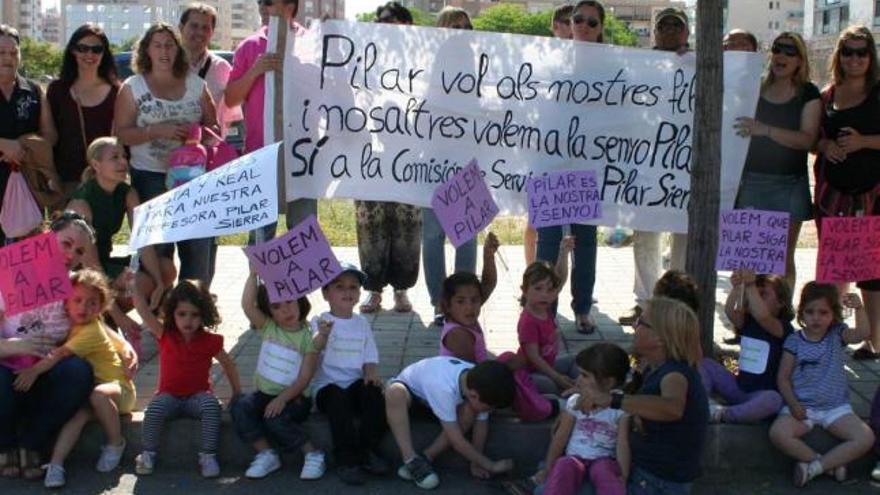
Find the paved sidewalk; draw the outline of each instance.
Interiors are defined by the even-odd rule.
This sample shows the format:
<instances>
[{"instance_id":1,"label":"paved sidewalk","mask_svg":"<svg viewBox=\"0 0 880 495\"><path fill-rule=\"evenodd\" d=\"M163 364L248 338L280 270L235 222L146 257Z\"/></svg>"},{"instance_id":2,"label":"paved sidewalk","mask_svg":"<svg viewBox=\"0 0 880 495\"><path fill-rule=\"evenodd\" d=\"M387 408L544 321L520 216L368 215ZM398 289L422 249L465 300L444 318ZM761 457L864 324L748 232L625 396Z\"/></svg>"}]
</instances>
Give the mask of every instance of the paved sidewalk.
<instances>
[{"instance_id":1,"label":"paved sidewalk","mask_svg":"<svg viewBox=\"0 0 880 495\"><path fill-rule=\"evenodd\" d=\"M560 298L560 319L561 353L575 353L593 341L608 340L629 348L633 329L621 327L616 320L632 308L633 260L631 248L600 247L595 296L599 302L594 306L593 314L598 324L598 332L588 337L575 332L572 312L570 308L570 287L566 285ZM433 314L424 280L420 275L419 283L409 292L415 311L405 314L383 311L375 315L369 315L380 352L380 374L385 378L393 376L403 367L422 358L437 355L439 330L431 325ZM241 292L248 273L246 259L240 248L222 246L218 251L217 274L212 287L218 298L218 305L223 321L218 331L225 337L226 348L235 359L246 391L251 388L260 342L254 332L248 330L249 325L240 307ZM496 354L517 348L516 326L520 310L519 301L521 277L525 267L522 246L503 246L500 251L508 266L509 271L498 261L498 286L490 299L483 307L480 319L490 351ZM868 415L872 397L880 382L880 362L857 362L850 360L847 366L853 407L862 418ZM153 393L158 373L158 360L155 354L155 344L151 337L144 336L145 358L136 380L139 410L144 408ZM736 349L719 343L729 334L725 329L729 324L723 314L723 303L730 286L726 275L719 277L717 301L715 339L723 348ZM799 285L812 276L816 253L816 249L798 249L797 264L800 268ZM216 393L222 400L229 397L230 389L218 364L213 371ZM356 247L335 249L338 259L358 262ZM311 294L312 315L328 309L319 292ZM389 287L383 295L384 307L390 308L393 294ZM447 267L453 267L454 250L447 245Z\"/></svg>"}]
</instances>

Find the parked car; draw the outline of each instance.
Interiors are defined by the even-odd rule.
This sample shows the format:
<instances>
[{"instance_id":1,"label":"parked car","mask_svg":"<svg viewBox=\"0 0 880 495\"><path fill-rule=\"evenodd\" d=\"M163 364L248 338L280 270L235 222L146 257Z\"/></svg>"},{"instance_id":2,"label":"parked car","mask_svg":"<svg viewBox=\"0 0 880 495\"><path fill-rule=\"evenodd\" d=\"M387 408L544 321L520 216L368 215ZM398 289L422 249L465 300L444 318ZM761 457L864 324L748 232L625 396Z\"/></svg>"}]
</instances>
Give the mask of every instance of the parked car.
<instances>
[{"instance_id":1,"label":"parked car","mask_svg":"<svg viewBox=\"0 0 880 495\"><path fill-rule=\"evenodd\" d=\"M244 146L244 122L240 120L231 123L227 132L226 141L233 146L241 153ZM131 52L121 52L114 55L119 80L123 81L134 74L131 66ZM231 51L224 51L216 50L213 53L228 61L231 65L234 53Z\"/></svg>"}]
</instances>

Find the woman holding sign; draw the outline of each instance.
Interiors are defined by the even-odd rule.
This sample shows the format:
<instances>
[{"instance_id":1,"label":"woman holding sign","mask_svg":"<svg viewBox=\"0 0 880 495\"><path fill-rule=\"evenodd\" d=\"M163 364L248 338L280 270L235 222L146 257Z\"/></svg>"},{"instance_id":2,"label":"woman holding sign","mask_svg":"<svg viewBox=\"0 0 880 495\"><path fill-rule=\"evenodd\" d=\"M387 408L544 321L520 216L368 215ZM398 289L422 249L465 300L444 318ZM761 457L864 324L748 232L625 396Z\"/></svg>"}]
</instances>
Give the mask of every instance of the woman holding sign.
<instances>
[{"instance_id":1,"label":"woman holding sign","mask_svg":"<svg viewBox=\"0 0 880 495\"><path fill-rule=\"evenodd\" d=\"M193 123L199 123L204 126L216 126L215 107L205 82L196 74L191 74L181 40L172 26L158 22L150 27L136 46L132 62L136 74L125 81L116 101L115 118L119 140L130 148L131 184L144 203L166 192L166 177L169 167L169 156L174 149L180 147L188 137ZM177 243L181 262L179 279L198 279L207 283L210 278L209 253L213 238L181 241ZM170 244L155 246L161 260L163 285L170 286L176 276L173 261L174 246Z\"/></svg>"},{"instance_id":2,"label":"woman holding sign","mask_svg":"<svg viewBox=\"0 0 880 495\"><path fill-rule=\"evenodd\" d=\"M361 267L368 277L365 284L366 296L359 309L363 313L372 313L381 309L382 291L387 284L394 288L394 311L407 313L413 309L406 291L416 284L419 269L420 235L422 220L420 207L400 203L377 201L355 201L358 248ZM397 2L389 2L376 10L376 22L389 24L410 25L414 22L411 13Z\"/></svg>"},{"instance_id":3,"label":"woman holding sign","mask_svg":"<svg viewBox=\"0 0 880 495\"><path fill-rule=\"evenodd\" d=\"M880 73L875 42L870 30L863 26L851 26L841 33L832 56L830 69L832 82L822 93L823 111L822 136L817 146L820 155L816 162L815 171L817 184L815 197L818 218L841 216L847 217L880 215L880 154ZM856 359L878 359L880 347L880 279L859 281L857 285L861 290L870 325L870 339L852 355ZM818 222L820 240L824 231Z\"/></svg>"},{"instance_id":4,"label":"woman holding sign","mask_svg":"<svg viewBox=\"0 0 880 495\"><path fill-rule=\"evenodd\" d=\"M819 130L821 111L818 88L809 80L810 70L806 47L800 35L790 32L783 32L773 41L767 71L762 81L760 98L755 118L739 117L736 126L739 136L751 138L736 207L763 210L788 212L790 217L786 264L786 280L793 291L796 278L794 255L802 222L812 219L812 212L807 163L807 152L814 147Z\"/></svg>"},{"instance_id":5,"label":"woman holding sign","mask_svg":"<svg viewBox=\"0 0 880 495\"><path fill-rule=\"evenodd\" d=\"M443 327L444 315L440 307L442 285L446 275L445 245L446 235L437 217L432 208L422 208L422 258L425 274L426 283L434 311L433 323L439 327ZM438 14L437 27L455 29L472 30L473 28L468 14L463 9L447 6ZM456 248L455 261L455 272L476 273L477 241L476 237Z\"/></svg>"},{"instance_id":6,"label":"woman holding sign","mask_svg":"<svg viewBox=\"0 0 880 495\"><path fill-rule=\"evenodd\" d=\"M595 331L595 323L590 314L592 304L596 270L597 252L596 226L592 225L574 224L569 227L575 239L574 257L571 278L572 308L575 314L577 332L589 335ZM604 43L603 35L605 16L605 8L601 2L593 0L583 0L576 4L570 19L573 39L582 42ZM538 228L537 259L555 264L559 253L559 246L563 236L563 226Z\"/></svg>"},{"instance_id":7,"label":"woman holding sign","mask_svg":"<svg viewBox=\"0 0 880 495\"><path fill-rule=\"evenodd\" d=\"M0 477L23 477L27 479L38 479L43 477L41 453L51 447L55 434L86 401L93 387L92 367L84 360L75 356L68 357L40 377L27 392L16 392L13 387L17 370L36 362L50 350L64 342L71 328L61 301L40 306L6 318L0 313L0 326L3 330L0 340ZM50 228L56 234L68 271L90 263L88 258L93 249L94 233L81 216L72 212L65 212L53 221Z\"/></svg>"}]
</instances>

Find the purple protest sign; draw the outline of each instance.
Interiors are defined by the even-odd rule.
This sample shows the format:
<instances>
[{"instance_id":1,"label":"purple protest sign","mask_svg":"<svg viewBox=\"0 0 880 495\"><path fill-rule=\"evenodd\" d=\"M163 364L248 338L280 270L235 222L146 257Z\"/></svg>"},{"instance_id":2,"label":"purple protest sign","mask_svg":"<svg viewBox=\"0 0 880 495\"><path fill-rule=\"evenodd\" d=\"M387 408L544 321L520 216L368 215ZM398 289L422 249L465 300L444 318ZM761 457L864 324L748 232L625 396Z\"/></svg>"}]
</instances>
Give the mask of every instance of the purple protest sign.
<instances>
[{"instance_id":1,"label":"purple protest sign","mask_svg":"<svg viewBox=\"0 0 880 495\"><path fill-rule=\"evenodd\" d=\"M553 172L539 177L533 177L529 179L526 186L528 195L529 223L533 228L538 228L576 223L581 223L601 217L601 203L595 171L582 171Z\"/></svg>"},{"instance_id":2,"label":"purple protest sign","mask_svg":"<svg viewBox=\"0 0 880 495\"><path fill-rule=\"evenodd\" d=\"M771 274L786 275L786 257L790 216L787 212L752 210L730 210L722 212L719 224L719 243L716 269L722 271L731 271L741 269L751 270L758 274Z\"/></svg>"},{"instance_id":3,"label":"purple protest sign","mask_svg":"<svg viewBox=\"0 0 880 495\"><path fill-rule=\"evenodd\" d=\"M260 277L265 282L271 303L294 300L324 286L335 278L342 270L316 218L312 215L289 231L283 236L258 245L246 247L244 251Z\"/></svg>"},{"instance_id":4,"label":"purple protest sign","mask_svg":"<svg viewBox=\"0 0 880 495\"><path fill-rule=\"evenodd\" d=\"M445 183L437 187L434 192L431 203L434 211L450 242L457 247L473 238L482 230L488 226L497 214L499 210L486 185L476 161L472 160L467 166L454 175Z\"/></svg>"}]
</instances>

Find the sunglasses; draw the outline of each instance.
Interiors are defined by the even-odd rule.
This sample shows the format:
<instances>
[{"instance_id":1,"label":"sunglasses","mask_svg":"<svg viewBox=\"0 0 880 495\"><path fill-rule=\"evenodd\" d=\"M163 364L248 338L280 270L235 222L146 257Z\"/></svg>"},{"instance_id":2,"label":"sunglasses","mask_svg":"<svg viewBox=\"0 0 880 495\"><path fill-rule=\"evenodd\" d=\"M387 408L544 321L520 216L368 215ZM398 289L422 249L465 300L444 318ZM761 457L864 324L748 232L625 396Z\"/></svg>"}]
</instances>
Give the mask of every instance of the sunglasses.
<instances>
[{"instance_id":1,"label":"sunglasses","mask_svg":"<svg viewBox=\"0 0 880 495\"><path fill-rule=\"evenodd\" d=\"M79 43L74 46L75 51L81 54L85 54L90 52L97 55L104 53L104 45L93 45L83 44Z\"/></svg>"},{"instance_id":2,"label":"sunglasses","mask_svg":"<svg viewBox=\"0 0 880 495\"><path fill-rule=\"evenodd\" d=\"M650 329L654 328L643 318L641 316L634 321L633 328L636 328L640 326Z\"/></svg>"},{"instance_id":3,"label":"sunglasses","mask_svg":"<svg viewBox=\"0 0 880 495\"><path fill-rule=\"evenodd\" d=\"M771 52L774 54L783 54L787 56L792 57L799 56L798 48L794 45L787 44L781 43L774 43L771 48Z\"/></svg>"},{"instance_id":4,"label":"sunglasses","mask_svg":"<svg viewBox=\"0 0 880 495\"><path fill-rule=\"evenodd\" d=\"M574 24L581 24L585 22L589 28L594 28L598 27L600 23L599 20L594 17L588 17L582 14L573 14L570 21Z\"/></svg>"},{"instance_id":5,"label":"sunglasses","mask_svg":"<svg viewBox=\"0 0 880 495\"><path fill-rule=\"evenodd\" d=\"M656 30L662 32L671 31L678 31L683 30L685 26L681 21L676 19L670 20L663 20L657 23Z\"/></svg>"},{"instance_id":6,"label":"sunglasses","mask_svg":"<svg viewBox=\"0 0 880 495\"><path fill-rule=\"evenodd\" d=\"M263 7L268 7L272 6L273 2L273 0L257 0L258 5L265 6Z\"/></svg>"},{"instance_id":7,"label":"sunglasses","mask_svg":"<svg viewBox=\"0 0 880 495\"><path fill-rule=\"evenodd\" d=\"M866 58L869 54L869 47L853 48L843 45L840 51L841 57L847 57L856 56L862 58Z\"/></svg>"}]
</instances>

